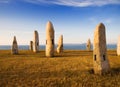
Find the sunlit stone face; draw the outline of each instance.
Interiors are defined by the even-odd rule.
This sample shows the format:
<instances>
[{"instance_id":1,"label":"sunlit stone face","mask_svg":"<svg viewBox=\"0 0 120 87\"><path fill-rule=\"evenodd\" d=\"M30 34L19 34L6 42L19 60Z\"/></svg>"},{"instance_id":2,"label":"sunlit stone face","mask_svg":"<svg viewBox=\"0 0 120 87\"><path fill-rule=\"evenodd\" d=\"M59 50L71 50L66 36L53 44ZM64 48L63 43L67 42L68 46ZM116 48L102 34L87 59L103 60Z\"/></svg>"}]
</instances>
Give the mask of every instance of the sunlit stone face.
<instances>
[{"instance_id":1,"label":"sunlit stone face","mask_svg":"<svg viewBox=\"0 0 120 87\"><path fill-rule=\"evenodd\" d=\"M100 75L109 71L110 69L110 68L107 56L106 40L105 28L104 24L100 23L96 28L94 34L94 43L93 54L93 58L94 72L96 74L100 74Z\"/></svg>"}]
</instances>

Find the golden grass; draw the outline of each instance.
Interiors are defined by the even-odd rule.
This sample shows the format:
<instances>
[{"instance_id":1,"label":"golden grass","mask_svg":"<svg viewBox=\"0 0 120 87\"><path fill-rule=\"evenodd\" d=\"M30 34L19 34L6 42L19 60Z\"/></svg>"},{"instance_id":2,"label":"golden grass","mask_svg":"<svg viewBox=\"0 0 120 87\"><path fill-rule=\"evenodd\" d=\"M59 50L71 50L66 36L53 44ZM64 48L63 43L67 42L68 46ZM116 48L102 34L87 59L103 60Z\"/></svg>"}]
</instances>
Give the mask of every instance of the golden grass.
<instances>
[{"instance_id":1,"label":"golden grass","mask_svg":"<svg viewBox=\"0 0 120 87\"><path fill-rule=\"evenodd\" d=\"M9 50L0 51L0 87L120 87L120 57L118 56L116 56L116 51L112 50L109 50L108 53L108 57L110 62L111 68L111 72L103 76L95 75L92 72L92 65L93 67L92 60L92 51L90 52L84 51L66 50L62 55L56 54L55 53L55 57L51 58L46 58L45 56L45 52L43 51L38 52L40 53L35 53L28 51L20 51L20 54L18 55L12 55L10 54L10 50Z\"/></svg>"}]
</instances>

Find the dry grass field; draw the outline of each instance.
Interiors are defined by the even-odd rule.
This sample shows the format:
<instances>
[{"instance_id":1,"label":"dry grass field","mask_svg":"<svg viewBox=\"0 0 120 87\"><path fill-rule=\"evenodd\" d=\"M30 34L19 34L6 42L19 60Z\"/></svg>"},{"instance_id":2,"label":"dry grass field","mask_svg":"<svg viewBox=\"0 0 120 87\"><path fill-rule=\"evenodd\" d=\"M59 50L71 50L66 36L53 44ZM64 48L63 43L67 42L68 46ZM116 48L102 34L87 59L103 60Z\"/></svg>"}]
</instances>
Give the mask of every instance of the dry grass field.
<instances>
[{"instance_id":1,"label":"dry grass field","mask_svg":"<svg viewBox=\"0 0 120 87\"><path fill-rule=\"evenodd\" d=\"M21 54L17 55L12 55L10 54L10 50L5 50L7 51L0 51L0 87L120 87L120 57L116 56L116 51L112 50L109 50L108 53L109 60L111 67L111 72L107 74L102 76L98 75L94 75L92 71L92 65L93 67L92 60L92 51L90 52L84 51L66 50L62 55L56 54L55 53L55 57L51 58L46 58L45 56L45 52L43 51L38 52L40 53L33 53L29 51L22 51L18 52Z\"/></svg>"}]
</instances>

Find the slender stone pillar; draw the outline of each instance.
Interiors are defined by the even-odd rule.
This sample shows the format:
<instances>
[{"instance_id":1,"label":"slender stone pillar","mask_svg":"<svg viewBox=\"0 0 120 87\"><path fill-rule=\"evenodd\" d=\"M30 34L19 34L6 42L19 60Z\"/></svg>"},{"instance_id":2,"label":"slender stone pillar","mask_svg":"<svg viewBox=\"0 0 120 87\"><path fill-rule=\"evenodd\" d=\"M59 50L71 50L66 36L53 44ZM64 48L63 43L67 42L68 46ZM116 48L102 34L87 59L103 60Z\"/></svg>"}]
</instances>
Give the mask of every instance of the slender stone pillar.
<instances>
[{"instance_id":1,"label":"slender stone pillar","mask_svg":"<svg viewBox=\"0 0 120 87\"><path fill-rule=\"evenodd\" d=\"M33 44L33 52L38 52L39 50L39 35L37 31L35 29L34 33L34 37Z\"/></svg>"},{"instance_id":2,"label":"slender stone pillar","mask_svg":"<svg viewBox=\"0 0 120 87\"><path fill-rule=\"evenodd\" d=\"M57 49L57 53L62 53L63 51L63 35L62 35L59 37Z\"/></svg>"},{"instance_id":3,"label":"slender stone pillar","mask_svg":"<svg viewBox=\"0 0 120 87\"><path fill-rule=\"evenodd\" d=\"M33 50L33 41L30 41L30 45L29 48L32 52Z\"/></svg>"},{"instance_id":4,"label":"slender stone pillar","mask_svg":"<svg viewBox=\"0 0 120 87\"><path fill-rule=\"evenodd\" d=\"M52 23L49 21L46 26L46 57L53 57L54 55L54 29Z\"/></svg>"},{"instance_id":5,"label":"slender stone pillar","mask_svg":"<svg viewBox=\"0 0 120 87\"><path fill-rule=\"evenodd\" d=\"M91 42L89 38L88 40L86 46L87 51L91 51Z\"/></svg>"},{"instance_id":6,"label":"slender stone pillar","mask_svg":"<svg viewBox=\"0 0 120 87\"><path fill-rule=\"evenodd\" d=\"M94 73L97 74L101 75L108 72L110 69L109 60L108 62L107 54L106 39L105 27L103 23L100 23L96 28L95 32L94 33L94 42L93 57L93 61L94 69Z\"/></svg>"},{"instance_id":7,"label":"slender stone pillar","mask_svg":"<svg viewBox=\"0 0 120 87\"><path fill-rule=\"evenodd\" d=\"M16 37L15 35L14 37L11 49L11 53L14 54L18 54L18 47Z\"/></svg>"},{"instance_id":8,"label":"slender stone pillar","mask_svg":"<svg viewBox=\"0 0 120 87\"><path fill-rule=\"evenodd\" d=\"M119 35L117 46L117 55L120 56L120 37Z\"/></svg>"}]
</instances>

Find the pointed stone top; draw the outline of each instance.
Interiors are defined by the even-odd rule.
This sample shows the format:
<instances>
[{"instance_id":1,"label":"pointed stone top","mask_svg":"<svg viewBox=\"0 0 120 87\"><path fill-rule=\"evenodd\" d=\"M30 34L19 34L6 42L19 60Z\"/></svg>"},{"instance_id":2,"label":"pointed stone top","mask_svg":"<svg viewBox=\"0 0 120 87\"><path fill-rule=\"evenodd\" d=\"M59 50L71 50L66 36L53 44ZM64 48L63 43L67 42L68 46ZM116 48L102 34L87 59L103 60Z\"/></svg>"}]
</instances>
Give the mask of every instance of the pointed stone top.
<instances>
[{"instance_id":1,"label":"pointed stone top","mask_svg":"<svg viewBox=\"0 0 120 87\"><path fill-rule=\"evenodd\" d=\"M52 24L52 22L50 21L46 22Z\"/></svg>"},{"instance_id":2,"label":"pointed stone top","mask_svg":"<svg viewBox=\"0 0 120 87\"><path fill-rule=\"evenodd\" d=\"M63 35L60 35L60 38L63 38Z\"/></svg>"},{"instance_id":3,"label":"pointed stone top","mask_svg":"<svg viewBox=\"0 0 120 87\"><path fill-rule=\"evenodd\" d=\"M14 36L14 41L16 41L16 36Z\"/></svg>"},{"instance_id":4,"label":"pointed stone top","mask_svg":"<svg viewBox=\"0 0 120 87\"><path fill-rule=\"evenodd\" d=\"M102 29L100 28L104 29L105 27L103 23L99 23L97 26L98 29Z\"/></svg>"},{"instance_id":5,"label":"pointed stone top","mask_svg":"<svg viewBox=\"0 0 120 87\"><path fill-rule=\"evenodd\" d=\"M101 26L105 26L104 25L102 22L98 24Z\"/></svg>"},{"instance_id":6,"label":"pointed stone top","mask_svg":"<svg viewBox=\"0 0 120 87\"><path fill-rule=\"evenodd\" d=\"M59 40L59 41L63 40L63 35L60 35Z\"/></svg>"},{"instance_id":7,"label":"pointed stone top","mask_svg":"<svg viewBox=\"0 0 120 87\"><path fill-rule=\"evenodd\" d=\"M37 30L34 30L35 33L37 33Z\"/></svg>"},{"instance_id":8,"label":"pointed stone top","mask_svg":"<svg viewBox=\"0 0 120 87\"><path fill-rule=\"evenodd\" d=\"M88 43L91 43L90 37L88 40Z\"/></svg>"},{"instance_id":9,"label":"pointed stone top","mask_svg":"<svg viewBox=\"0 0 120 87\"><path fill-rule=\"evenodd\" d=\"M49 26L53 27L53 25L51 21L48 21L47 24L47 26Z\"/></svg>"},{"instance_id":10,"label":"pointed stone top","mask_svg":"<svg viewBox=\"0 0 120 87\"><path fill-rule=\"evenodd\" d=\"M48 21L46 27L47 31L54 31L53 25L51 21Z\"/></svg>"},{"instance_id":11,"label":"pointed stone top","mask_svg":"<svg viewBox=\"0 0 120 87\"><path fill-rule=\"evenodd\" d=\"M34 36L37 37L38 35L38 31L36 30L34 30Z\"/></svg>"},{"instance_id":12,"label":"pointed stone top","mask_svg":"<svg viewBox=\"0 0 120 87\"><path fill-rule=\"evenodd\" d=\"M87 42L87 44L91 44L90 37Z\"/></svg>"},{"instance_id":13,"label":"pointed stone top","mask_svg":"<svg viewBox=\"0 0 120 87\"><path fill-rule=\"evenodd\" d=\"M17 43L16 36L14 36L13 40L13 44L16 44Z\"/></svg>"}]
</instances>

